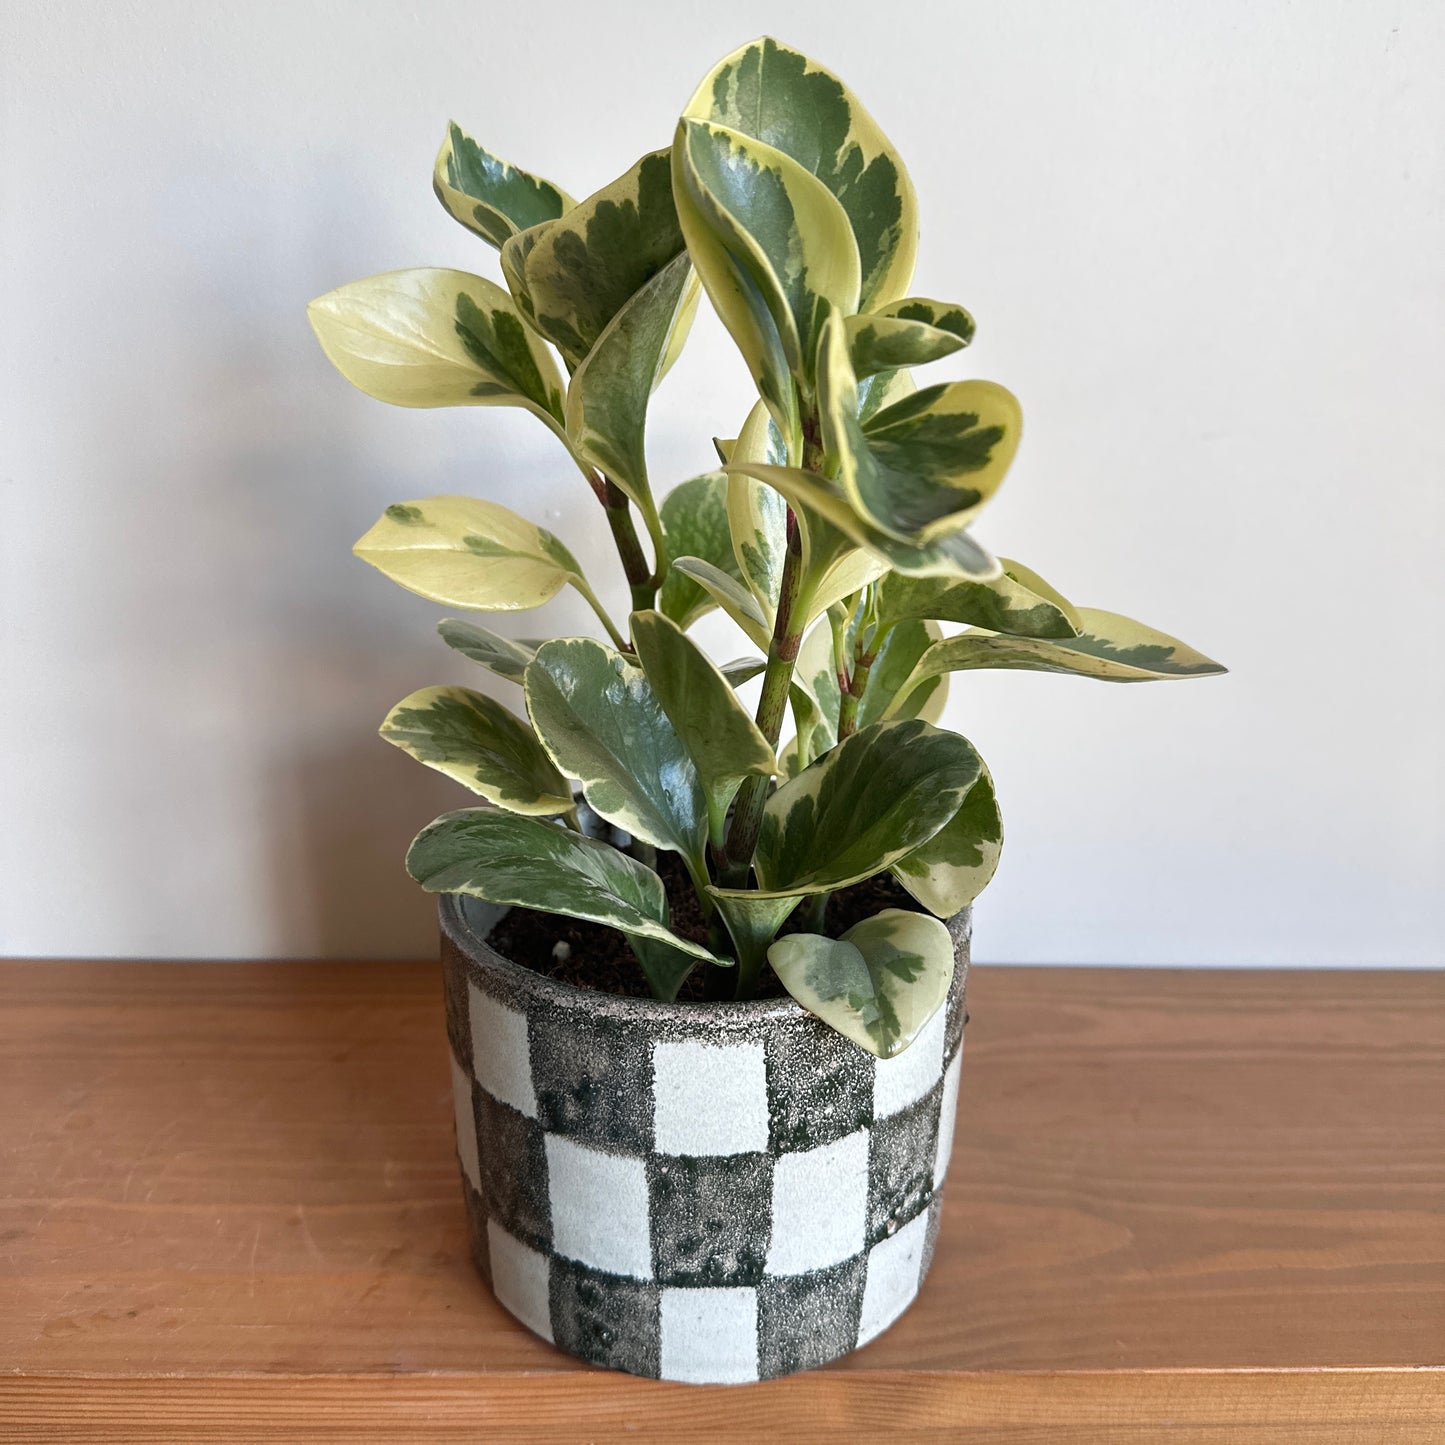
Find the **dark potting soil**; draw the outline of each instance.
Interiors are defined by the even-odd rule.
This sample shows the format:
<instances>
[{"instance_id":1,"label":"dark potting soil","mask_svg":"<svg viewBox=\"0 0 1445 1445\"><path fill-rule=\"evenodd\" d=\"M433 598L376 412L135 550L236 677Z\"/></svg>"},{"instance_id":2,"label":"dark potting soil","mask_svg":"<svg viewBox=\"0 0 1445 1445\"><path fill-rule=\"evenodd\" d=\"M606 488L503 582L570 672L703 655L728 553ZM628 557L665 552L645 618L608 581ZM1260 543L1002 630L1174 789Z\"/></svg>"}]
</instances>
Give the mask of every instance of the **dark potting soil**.
<instances>
[{"instance_id":1,"label":"dark potting soil","mask_svg":"<svg viewBox=\"0 0 1445 1445\"><path fill-rule=\"evenodd\" d=\"M575 986L625 997L650 997L646 978L625 937L615 929L565 916L513 907L491 932L488 943L506 958L548 978ZM888 907L920 911L918 903L889 875L884 874L830 895L823 931L834 938L864 919ZM668 894L673 931L693 941L707 943L708 932L695 892L678 855L660 851L655 865ZM704 1001L710 965L699 962L680 990L679 1001ZM765 967L757 992L760 998L782 997L786 993L771 967ZM784 934L806 929L806 908L801 905L779 931Z\"/></svg>"}]
</instances>

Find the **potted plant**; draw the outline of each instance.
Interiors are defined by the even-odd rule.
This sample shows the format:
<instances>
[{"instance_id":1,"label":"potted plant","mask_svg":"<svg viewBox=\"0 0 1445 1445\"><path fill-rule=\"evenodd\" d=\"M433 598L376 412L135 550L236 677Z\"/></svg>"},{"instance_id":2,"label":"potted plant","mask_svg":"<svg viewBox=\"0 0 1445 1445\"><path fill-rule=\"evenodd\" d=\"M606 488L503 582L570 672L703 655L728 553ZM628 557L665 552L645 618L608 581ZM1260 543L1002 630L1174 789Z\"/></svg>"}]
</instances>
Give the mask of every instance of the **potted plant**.
<instances>
[{"instance_id":1,"label":"potted plant","mask_svg":"<svg viewBox=\"0 0 1445 1445\"><path fill-rule=\"evenodd\" d=\"M363 392L402 406L505 405L528 409L553 433L612 532L630 593L630 617L615 619L563 540L492 500L447 495L393 504L356 546L357 554L410 591L473 614L534 609L570 585L589 603L606 635L522 642L460 619L440 623L442 638L497 679L491 692L433 686L402 700L381 725L384 738L479 794L481 804L442 815L410 845L407 868L440 901L458 1144L476 1258L500 1301L527 1325L580 1357L639 1373L693 1381L747 1381L821 1363L865 1342L896 1319L917 1292L931 1252L957 1103L970 906L996 869L1003 833L992 778L971 743L938 723L951 672L992 666L1133 682L1222 672L1179 640L1112 613L1077 607L1026 566L990 555L967 528L1001 483L1020 441L1019 404L992 381L914 382L913 369L966 348L975 324L963 307L911 295L917 203L904 166L877 125L838 78L801 54L766 38L736 50L703 78L664 148L580 203L450 126L434 168L435 193L453 217L498 251L505 284L438 267L396 272L345 286L311 303L310 318L328 357ZM760 398L733 438L715 442L719 465L657 496L644 455L648 401L684 343L703 289L749 365ZM719 667L688 634L714 608L736 623L754 653Z\"/></svg>"}]
</instances>

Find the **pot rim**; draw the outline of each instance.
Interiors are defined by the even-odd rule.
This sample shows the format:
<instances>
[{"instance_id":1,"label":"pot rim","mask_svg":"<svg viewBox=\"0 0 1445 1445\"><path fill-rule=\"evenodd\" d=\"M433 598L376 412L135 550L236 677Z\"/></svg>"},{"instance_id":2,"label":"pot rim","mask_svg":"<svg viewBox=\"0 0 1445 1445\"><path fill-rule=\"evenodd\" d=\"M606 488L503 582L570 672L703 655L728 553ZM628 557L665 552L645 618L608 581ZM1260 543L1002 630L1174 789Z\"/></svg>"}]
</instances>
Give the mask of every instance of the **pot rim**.
<instances>
[{"instance_id":1,"label":"pot rim","mask_svg":"<svg viewBox=\"0 0 1445 1445\"><path fill-rule=\"evenodd\" d=\"M587 989L547 977L508 958L491 945L468 913L468 907L499 908L466 894L448 893L437 895L441 928L468 958L535 995L566 1007L582 1009L629 1022L709 1024L730 1028L769 1020L796 1021L814 1017L790 996L769 999L669 1002L648 996L625 996ZM971 910L967 908L946 923L951 925L961 918L967 920ZM949 926L957 948L959 939L953 927Z\"/></svg>"}]
</instances>

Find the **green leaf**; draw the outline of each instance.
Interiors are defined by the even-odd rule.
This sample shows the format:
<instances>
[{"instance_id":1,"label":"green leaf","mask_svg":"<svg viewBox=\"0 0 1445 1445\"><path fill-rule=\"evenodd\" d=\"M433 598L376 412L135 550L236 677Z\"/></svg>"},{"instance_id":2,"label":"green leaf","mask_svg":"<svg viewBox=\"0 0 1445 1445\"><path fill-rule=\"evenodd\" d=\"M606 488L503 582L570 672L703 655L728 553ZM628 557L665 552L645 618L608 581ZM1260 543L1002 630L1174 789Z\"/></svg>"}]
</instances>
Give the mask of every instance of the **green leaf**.
<instances>
[{"instance_id":1,"label":"green leaf","mask_svg":"<svg viewBox=\"0 0 1445 1445\"><path fill-rule=\"evenodd\" d=\"M754 644L765 649L769 646L773 625L771 619L765 616L757 599L734 577L711 563L696 557L684 556L673 560L672 569L697 584L743 631Z\"/></svg>"},{"instance_id":2,"label":"green leaf","mask_svg":"<svg viewBox=\"0 0 1445 1445\"><path fill-rule=\"evenodd\" d=\"M566 427L576 453L611 479L648 516L656 517L647 471L644 442L648 402L679 316L691 270L687 256L682 253L645 284L619 309L575 371L566 400Z\"/></svg>"},{"instance_id":3,"label":"green leaf","mask_svg":"<svg viewBox=\"0 0 1445 1445\"><path fill-rule=\"evenodd\" d=\"M464 226L498 249L516 233L560 216L575 203L561 189L550 182L519 169L491 154L451 121L434 165L433 189L446 210Z\"/></svg>"},{"instance_id":4,"label":"green leaf","mask_svg":"<svg viewBox=\"0 0 1445 1445\"><path fill-rule=\"evenodd\" d=\"M590 639L578 638L544 642L526 671L524 685L528 714L550 757L565 774L579 779L587 802L596 813L646 843L679 852L699 876L705 876L706 802L692 760L647 678L612 649Z\"/></svg>"},{"instance_id":5,"label":"green leaf","mask_svg":"<svg viewBox=\"0 0 1445 1445\"><path fill-rule=\"evenodd\" d=\"M428 893L464 893L500 905L519 906L615 927L630 935L653 939L698 958L721 963L709 950L670 931L665 891L660 878L650 869L611 846L540 820L477 807L444 814L421 832L413 842L405 860L410 874Z\"/></svg>"},{"instance_id":6,"label":"green leaf","mask_svg":"<svg viewBox=\"0 0 1445 1445\"><path fill-rule=\"evenodd\" d=\"M642 968L654 997L667 1002L674 1002L680 989L699 961L695 955L666 942L632 933L626 933L628 942ZM725 967L731 965L731 960L712 959Z\"/></svg>"},{"instance_id":7,"label":"green leaf","mask_svg":"<svg viewBox=\"0 0 1445 1445\"><path fill-rule=\"evenodd\" d=\"M725 470L730 477L735 471L750 475L780 491L798 516L810 513L821 523L872 553L890 569L912 576L988 579L1001 575L1000 563L963 529L923 544L903 542L877 528L855 509L836 482L801 468L731 463Z\"/></svg>"},{"instance_id":8,"label":"green leaf","mask_svg":"<svg viewBox=\"0 0 1445 1445\"><path fill-rule=\"evenodd\" d=\"M456 619L446 619L438 624L437 630L448 646L499 676L520 684L527 664L535 654L535 648L502 636L472 623Z\"/></svg>"},{"instance_id":9,"label":"green leaf","mask_svg":"<svg viewBox=\"0 0 1445 1445\"><path fill-rule=\"evenodd\" d=\"M381 736L419 761L452 778L501 808L518 814L553 815L571 810L573 803L571 788L544 752L531 728L494 699L461 687L439 686L415 691L392 709L380 727Z\"/></svg>"},{"instance_id":10,"label":"green leaf","mask_svg":"<svg viewBox=\"0 0 1445 1445\"><path fill-rule=\"evenodd\" d=\"M878 585L877 603L880 622L887 624L914 618L956 622L1017 636L1055 639L1076 637L1081 629L1077 609L1034 573L1013 560L1001 559L1002 575L989 582L958 581L945 578L912 578L895 572L883 578Z\"/></svg>"},{"instance_id":11,"label":"green leaf","mask_svg":"<svg viewBox=\"0 0 1445 1445\"><path fill-rule=\"evenodd\" d=\"M865 424L858 420L859 399L842 319L830 317L820 342L819 395L825 452L836 461L843 491L855 509L876 528L907 544L926 544L956 532L970 521L1001 483L1016 450L1021 429L1021 412L1011 393L991 382L974 381L949 383L920 390L875 413Z\"/></svg>"},{"instance_id":12,"label":"green leaf","mask_svg":"<svg viewBox=\"0 0 1445 1445\"><path fill-rule=\"evenodd\" d=\"M925 842L949 820L978 776L978 757L964 739L917 719L879 723L853 734L776 791L765 806L754 862L761 895L774 897L832 891L873 876Z\"/></svg>"},{"instance_id":13,"label":"green leaf","mask_svg":"<svg viewBox=\"0 0 1445 1445\"><path fill-rule=\"evenodd\" d=\"M798 52L765 37L745 45L721 61L706 76L684 110L684 116L731 127L782 152L814 174L840 203L847 217L861 260L861 306L868 310L903 294L909 284L917 251L917 200L902 161L872 117L836 76Z\"/></svg>"},{"instance_id":14,"label":"green leaf","mask_svg":"<svg viewBox=\"0 0 1445 1445\"><path fill-rule=\"evenodd\" d=\"M728 528L727 478L718 470L695 477L678 485L664 498L660 508L669 566L659 597L659 611L685 629L716 606L710 593L686 573L677 571L672 564L685 555L697 558L740 581Z\"/></svg>"},{"instance_id":15,"label":"green leaf","mask_svg":"<svg viewBox=\"0 0 1445 1445\"><path fill-rule=\"evenodd\" d=\"M390 506L379 520L354 546L355 554L407 589L440 603L483 611L525 610L542 605L570 582L587 597L591 595L577 561L557 537L497 503L461 496L438 496Z\"/></svg>"},{"instance_id":16,"label":"green leaf","mask_svg":"<svg viewBox=\"0 0 1445 1445\"><path fill-rule=\"evenodd\" d=\"M991 880L997 868L1003 842L1003 826L992 779L985 766L952 819L931 840L893 865L893 876L921 903L940 918L949 918L974 901Z\"/></svg>"},{"instance_id":17,"label":"green leaf","mask_svg":"<svg viewBox=\"0 0 1445 1445\"><path fill-rule=\"evenodd\" d=\"M911 677L914 667L925 652L943 637L941 629L934 623L910 619L894 626L886 633L870 668L864 692L859 702L857 725L860 729L880 720L900 687ZM914 717L927 715L929 721L936 721L943 700L946 678L938 677L913 689L899 715Z\"/></svg>"},{"instance_id":18,"label":"green leaf","mask_svg":"<svg viewBox=\"0 0 1445 1445\"><path fill-rule=\"evenodd\" d=\"M306 313L326 355L347 380L366 394L391 404L420 408L469 405L510 405L526 407L559 431L562 414L562 382L550 353L530 331L506 291L483 278L445 268L419 268L382 274L343 286L311 302Z\"/></svg>"},{"instance_id":19,"label":"green leaf","mask_svg":"<svg viewBox=\"0 0 1445 1445\"><path fill-rule=\"evenodd\" d=\"M503 266L516 290L519 284L538 331L557 346L572 366L579 365L626 303L683 251L683 240L673 199L669 151L647 154L621 176L547 225L519 234L503 248Z\"/></svg>"},{"instance_id":20,"label":"green leaf","mask_svg":"<svg viewBox=\"0 0 1445 1445\"><path fill-rule=\"evenodd\" d=\"M853 370L858 379L930 362L956 352L971 342L975 328L972 317L962 308L913 297L893 303L879 311L845 318L845 326Z\"/></svg>"},{"instance_id":21,"label":"green leaf","mask_svg":"<svg viewBox=\"0 0 1445 1445\"><path fill-rule=\"evenodd\" d=\"M1227 669L1177 639L1117 614L1091 609L1077 609L1083 630L1077 638L1048 640L997 635L976 630L940 641L925 652L887 711L895 715L906 702L909 690L942 673L984 668L1061 673L1118 682L1136 682L1223 674Z\"/></svg>"},{"instance_id":22,"label":"green leaf","mask_svg":"<svg viewBox=\"0 0 1445 1445\"><path fill-rule=\"evenodd\" d=\"M630 627L637 656L658 700L691 757L707 801L710 837L720 847L728 810L744 778L753 775L771 776L778 770L773 750L721 672L675 623L653 610L633 613Z\"/></svg>"},{"instance_id":23,"label":"green leaf","mask_svg":"<svg viewBox=\"0 0 1445 1445\"><path fill-rule=\"evenodd\" d=\"M744 994L748 982L756 980L767 957L767 951L779 928L800 902L800 897L766 898L745 892L717 896L715 902L738 952L738 962L744 977Z\"/></svg>"},{"instance_id":24,"label":"green leaf","mask_svg":"<svg viewBox=\"0 0 1445 1445\"><path fill-rule=\"evenodd\" d=\"M792 389L780 369L779 358L799 384L810 386L819 327L831 307L850 314L858 303L858 253L844 212L826 188L788 156L735 130L685 118L680 122L674 149L680 220L704 287L744 355L765 400L787 435L792 426Z\"/></svg>"},{"instance_id":25,"label":"green leaf","mask_svg":"<svg viewBox=\"0 0 1445 1445\"><path fill-rule=\"evenodd\" d=\"M838 939L800 932L777 940L768 951L769 960L787 990L800 1005L880 1059L894 1057L909 1046L946 1000L954 969L953 943L947 928L934 917L898 909L888 909L851 927Z\"/></svg>"}]
</instances>

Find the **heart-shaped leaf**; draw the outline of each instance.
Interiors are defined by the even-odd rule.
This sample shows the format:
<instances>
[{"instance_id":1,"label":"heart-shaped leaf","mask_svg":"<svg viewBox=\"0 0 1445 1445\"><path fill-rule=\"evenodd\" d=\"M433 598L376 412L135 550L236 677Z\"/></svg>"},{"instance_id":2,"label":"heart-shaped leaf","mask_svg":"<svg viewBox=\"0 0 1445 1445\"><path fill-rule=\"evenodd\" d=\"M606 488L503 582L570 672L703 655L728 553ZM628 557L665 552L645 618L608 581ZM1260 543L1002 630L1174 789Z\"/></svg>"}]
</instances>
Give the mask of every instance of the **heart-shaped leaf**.
<instances>
[{"instance_id":1,"label":"heart-shaped leaf","mask_svg":"<svg viewBox=\"0 0 1445 1445\"><path fill-rule=\"evenodd\" d=\"M531 727L494 699L461 687L441 686L422 689L408 696L389 713L379 729L382 737L419 761L451 777L498 806L516 814L553 815L571 810L573 803L571 788L544 752Z\"/></svg>"},{"instance_id":2,"label":"heart-shaped leaf","mask_svg":"<svg viewBox=\"0 0 1445 1445\"><path fill-rule=\"evenodd\" d=\"M1003 842L1003 826L992 779L985 767L952 819L931 840L893 865L892 874L922 905L941 918L949 918L973 902L991 880L997 868Z\"/></svg>"},{"instance_id":3,"label":"heart-shaped leaf","mask_svg":"<svg viewBox=\"0 0 1445 1445\"><path fill-rule=\"evenodd\" d=\"M493 155L451 122L434 164L433 187L444 208L465 227L498 249L516 233L560 216L575 203L557 185L515 167Z\"/></svg>"},{"instance_id":4,"label":"heart-shaped leaf","mask_svg":"<svg viewBox=\"0 0 1445 1445\"><path fill-rule=\"evenodd\" d=\"M678 852L701 879L706 877L705 849L707 832L706 802L692 759L647 678L615 651L591 639L577 638L544 642L525 672L524 688L528 714L550 757L566 775L580 780L585 799L597 814L647 843Z\"/></svg>"},{"instance_id":5,"label":"heart-shaped leaf","mask_svg":"<svg viewBox=\"0 0 1445 1445\"><path fill-rule=\"evenodd\" d=\"M766 37L743 46L717 64L702 81L684 111L684 116L727 126L780 151L815 175L843 207L861 259L861 306L869 310L903 294L911 278L917 246L917 201L902 161L872 117L836 76L804 55Z\"/></svg>"},{"instance_id":6,"label":"heart-shaped leaf","mask_svg":"<svg viewBox=\"0 0 1445 1445\"><path fill-rule=\"evenodd\" d=\"M650 869L610 845L546 822L481 807L443 814L416 837L407 854L408 873L429 893L464 893L500 905L519 906L615 927L626 933L656 940L693 957L726 964L705 948L671 931L666 897L661 879Z\"/></svg>"},{"instance_id":7,"label":"heart-shaped leaf","mask_svg":"<svg viewBox=\"0 0 1445 1445\"><path fill-rule=\"evenodd\" d=\"M535 648L500 635L472 623L456 619L446 619L439 623L437 630L448 646L490 670L496 675L520 684L527 664L535 654Z\"/></svg>"},{"instance_id":8,"label":"heart-shaped leaf","mask_svg":"<svg viewBox=\"0 0 1445 1445\"><path fill-rule=\"evenodd\" d=\"M947 928L934 917L898 909L888 909L851 927L838 939L799 932L774 941L767 956L783 985L798 1003L872 1054L884 1059L896 1056L908 1047L946 1000L954 969L953 943Z\"/></svg>"},{"instance_id":9,"label":"heart-shaped leaf","mask_svg":"<svg viewBox=\"0 0 1445 1445\"><path fill-rule=\"evenodd\" d=\"M1136 682L1223 674L1227 669L1175 638L1120 615L1084 607L1077 611L1084 631L1077 637L1055 640L1003 636L975 630L938 642L924 653L886 712L895 716L906 702L909 691L941 673L975 669L1000 669L1061 673L1116 682Z\"/></svg>"},{"instance_id":10,"label":"heart-shaped leaf","mask_svg":"<svg viewBox=\"0 0 1445 1445\"><path fill-rule=\"evenodd\" d=\"M963 738L916 719L882 722L857 732L777 789L766 803L753 863L762 895L778 897L832 891L875 875L928 840L953 816L981 767L972 746Z\"/></svg>"},{"instance_id":11,"label":"heart-shaped leaf","mask_svg":"<svg viewBox=\"0 0 1445 1445\"><path fill-rule=\"evenodd\" d=\"M528 328L507 292L484 278L445 268L418 268L377 275L339 288L311 302L306 313L327 356L347 380L368 395L391 404L420 408L469 405L514 405L528 408L560 432L563 406L562 382L551 354Z\"/></svg>"},{"instance_id":12,"label":"heart-shaped leaf","mask_svg":"<svg viewBox=\"0 0 1445 1445\"><path fill-rule=\"evenodd\" d=\"M407 589L444 604L485 611L525 610L542 605L569 583L591 597L577 561L557 537L496 503L460 496L440 496L389 506L380 520L354 545L355 554Z\"/></svg>"},{"instance_id":13,"label":"heart-shaped leaf","mask_svg":"<svg viewBox=\"0 0 1445 1445\"><path fill-rule=\"evenodd\" d=\"M721 846L728 809L743 780L750 775L772 776L778 767L771 747L721 672L678 626L656 611L635 612L630 620L634 647L653 691L693 760L707 801L710 837L716 846Z\"/></svg>"},{"instance_id":14,"label":"heart-shaped leaf","mask_svg":"<svg viewBox=\"0 0 1445 1445\"><path fill-rule=\"evenodd\" d=\"M716 470L681 483L665 496L660 509L669 566L659 597L659 610L685 629L716 606L711 594L692 578L672 566L680 557L692 556L741 581L731 543L728 524L727 478Z\"/></svg>"}]
</instances>

